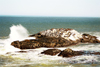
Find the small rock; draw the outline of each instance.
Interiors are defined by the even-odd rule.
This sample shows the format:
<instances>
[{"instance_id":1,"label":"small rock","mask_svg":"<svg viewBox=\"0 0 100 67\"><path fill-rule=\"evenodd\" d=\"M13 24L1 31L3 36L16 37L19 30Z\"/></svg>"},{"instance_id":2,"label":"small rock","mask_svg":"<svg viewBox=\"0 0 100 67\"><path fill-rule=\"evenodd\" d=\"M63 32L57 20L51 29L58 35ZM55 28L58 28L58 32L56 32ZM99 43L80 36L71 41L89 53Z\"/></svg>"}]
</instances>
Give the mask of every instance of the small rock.
<instances>
[{"instance_id":1,"label":"small rock","mask_svg":"<svg viewBox=\"0 0 100 67\"><path fill-rule=\"evenodd\" d=\"M96 36L94 36L87 34L83 34L82 37L81 42L84 43L100 43Z\"/></svg>"},{"instance_id":2,"label":"small rock","mask_svg":"<svg viewBox=\"0 0 100 67\"><path fill-rule=\"evenodd\" d=\"M42 52L41 53L41 54L52 55L52 56L56 55L62 51L58 49L49 49L47 50L46 50Z\"/></svg>"},{"instance_id":3,"label":"small rock","mask_svg":"<svg viewBox=\"0 0 100 67\"><path fill-rule=\"evenodd\" d=\"M29 51L15 51L18 53L27 53Z\"/></svg>"},{"instance_id":4,"label":"small rock","mask_svg":"<svg viewBox=\"0 0 100 67\"><path fill-rule=\"evenodd\" d=\"M73 51L73 50L69 48L67 49L66 49L62 51L61 52L58 56L67 57L71 57L81 55L85 53L81 51Z\"/></svg>"}]
</instances>

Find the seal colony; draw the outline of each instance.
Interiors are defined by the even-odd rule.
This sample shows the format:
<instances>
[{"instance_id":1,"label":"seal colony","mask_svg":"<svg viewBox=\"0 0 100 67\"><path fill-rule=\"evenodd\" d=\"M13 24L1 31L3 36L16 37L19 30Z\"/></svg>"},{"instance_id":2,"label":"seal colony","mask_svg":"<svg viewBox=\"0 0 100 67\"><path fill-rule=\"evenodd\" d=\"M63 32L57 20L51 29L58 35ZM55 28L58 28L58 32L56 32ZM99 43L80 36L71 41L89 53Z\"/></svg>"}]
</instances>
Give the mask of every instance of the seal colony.
<instances>
[{"instance_id":1,"label":"seal colony","mask_svg":"<svg viewBox=\"0 0 100 67\"><path fill-rule=\"evenodd\" d=\"M35 37L35 39L28 39L21 41L14 41L10 44L13 46L17 48L24 49L33 49L43 47L51 48L58 47L65 47L73 45L76 45L80 43L100 43L100 41L98 37L87 34L82 34L73 29L68 29L70 28L66 29L62 28L58 29L53 29L55 28L51 29L39 32L39 33L28 36L31 37ZM80 51L73 51L73 50L68 48L68 49L63 50L63 51L56 49L49 49L43 52L42 53L42 54L53 55L57 55L59 53L58 57L59 56L68 57L80 55L85 54L87 53ZM99 54L100 56L100 53L98 52L96 53L95 51L94 53L88 52L88 54Z\"/></svg>"}]
</instances>

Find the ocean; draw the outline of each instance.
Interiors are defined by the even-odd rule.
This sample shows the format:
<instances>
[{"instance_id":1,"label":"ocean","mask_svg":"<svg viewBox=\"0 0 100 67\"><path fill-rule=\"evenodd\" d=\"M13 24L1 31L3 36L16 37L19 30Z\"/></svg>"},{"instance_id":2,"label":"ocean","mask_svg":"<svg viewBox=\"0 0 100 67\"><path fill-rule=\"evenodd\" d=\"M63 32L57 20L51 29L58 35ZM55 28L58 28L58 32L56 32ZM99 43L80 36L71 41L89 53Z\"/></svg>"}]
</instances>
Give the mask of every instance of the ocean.
<instances>
[{"instance_id":1,"label":"ocean","mask_svg":"<svg viewBox=\"0 0 100 67\"><path fill-rule=\"evenodd\" d=\"M100 27L100 18L92 18L78 17L0 17L0 29L1 33L0 31L0 36L8 36L10 32L9 26L10 28L12 25L16 25L20 24L26 28L29 32L31 34L37 33L41 31L53 28L69 28L74 29L80 32L99 32L100 30L99 31Z\"/></svg>"},{"instance_id":2,"label":"ocean","mask_svg":"<svg viewBox=\"0 0 100 67\"><path fill-rule=\"evenodd\" d=\"M69 58L64 58L56 56L52 56L40 54L43 50L49 49L51 48L44 48L44 47L36 49L26 49L23 51L28 51L28 53L20 53L16 52L21 50L10 45L12 41L16 40L17 39L22 39L29 38L27 37L31 34L39 33L38 32L53 28L69 28L74 29L79 32L82 33L87 33L95 36L100 37L100 18L94 17L12 17L0 16L0 67L100 67L100 56L98 55L85 55L77 56ZM63 50L66 48L70 48L74 50L85 51L96 51L100 52L100 46L99 42L98 44L89 43L91 44L85 43L87 44L81 44L73 46L57 48Z\"/></svg>"}]
</instances>

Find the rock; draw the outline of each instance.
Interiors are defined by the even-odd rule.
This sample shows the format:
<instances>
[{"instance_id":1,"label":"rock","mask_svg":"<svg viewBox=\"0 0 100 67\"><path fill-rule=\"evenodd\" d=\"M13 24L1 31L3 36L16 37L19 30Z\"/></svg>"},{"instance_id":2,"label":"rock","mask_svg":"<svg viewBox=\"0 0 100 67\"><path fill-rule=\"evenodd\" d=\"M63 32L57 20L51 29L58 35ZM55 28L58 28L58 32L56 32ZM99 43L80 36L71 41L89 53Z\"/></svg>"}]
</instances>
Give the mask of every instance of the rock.
<instances>
[{"instance_id":1,"label":"rock","mask_svg":"<svg viewBox=\"0 0 100 67\"><path fill-rule=\"evenodd\" d=\"M15 47L22 49L33 49L41 47L65 47L73 45L75 45L81 42L84 43L100 43L100 40L95 36L94 36L87 34L82 34L82 35L76 31L72 29L64 29L62 28L58 29L51 29L39 32L39 33L28 36L31 37L36 37L36 39L29 39L31 40L27 39L23 41L15 41L10 44L13 45Z\"/></svg>"},{"instance_id":2,"label":"rock","mask_svg":"<svg viewBox=\"0 0 100 67\"><path fill-rule=\"evenodd\" d=\"M58 56L67 57L71 57L81 55L85 53L81 51L73 51L73 50L69 48L67 49L66 49L62 51L61 52Z\"/></svg>"},{"instance_id":3,"label":"rock","mask_svg":"<svg viewBox=\"0 0 100 67\"><path fill-rule=\"evenodd\" d=\"M80 40L81 37L82 39L82 35L76 31L72 29L68 29L70 28L66 29L62 28L58 29L53 29L55 28L51 29L39 32L39 33L32 35L30 35L30 37L34 37L34 36L38 38L42 36L52 37L59 38L59 37L63 38L67 40L72 40L73 41Z\"/></svg>"},{"instance_id":4,"label":"rock","mask_svg":"<svg viewBox=\"0 0 100 67\"><path fill-rule=\"evenodd\" d=\"M84 51L75 51L69 48L67 49L66 49L62 51L58 49L49 49L42 52L41 53L41 54L52 55L53 56L58 54L58 56L67 57L72 57L82 55L100 55L100 52L96 52Z\"/></svg>"},{"instance_id":5,"label":"rock","mask_svg":"<svg viewBox=\"0 0 100 67\"><path fill-rule=\"evenodd\" d=\"M15 51L18 53L27 53L29 51Z\"/></svg>"},{"instance_id":6,"label":"rock","mask_svg":"<svg viewBox=\"0 0 100 67\"><path fill-rule=\"evenodd\" d=\"M87 34L83 34L82 37L81 42L84 43L100 43L100 39L99 41L96 36L94 36Z\"/></svg>"},{"instance_id":7,"label":"rock","mask_svg":"<svg viewBox=\"0 0 100 67\"><path fill-rule=\"evenodd\" d=\"M15 47L22 49L33 49L41 47L49 47L47 48L54 47L66 47L71 45L75 45L77 44L73 41L70 41L60 37L58 38L52 37L42 36L36 39L27 40L21 41L15 41L10 44L13 45Z\"/></svg>"},{"instance_id":8,"label":"rock","mask_svg":"<svg viewBox=\"0 0 100 67\"><path fill-rule=\"evenodd\" d=\"M96 55L100 55L100 52L92 52L94 53L90 53Z\"/></svg>"},{"instance_id":9,"label":"rock","mask_svg":"<svg viewBox=\"0 0 100 67\"><path fill-rule=\"evenodd\" d=\"M62 51L58 49L49 49L47 50L46 50L42 52L41 53L41 54L52 55L52 56L56 55Z\"/></svg>"},{"instance_id":10,"label":"rock","mask_svg":"<svg viewBox=\"0 0 100 67\"><path fill-rule=\"evenodd\" d=\"M38 40L26 40L22 41L15 41L10 44L13 45L15 47L22 49L33 49L41 47L40 46L39 42L36 41Z\"/></svg>"}]
</instances>

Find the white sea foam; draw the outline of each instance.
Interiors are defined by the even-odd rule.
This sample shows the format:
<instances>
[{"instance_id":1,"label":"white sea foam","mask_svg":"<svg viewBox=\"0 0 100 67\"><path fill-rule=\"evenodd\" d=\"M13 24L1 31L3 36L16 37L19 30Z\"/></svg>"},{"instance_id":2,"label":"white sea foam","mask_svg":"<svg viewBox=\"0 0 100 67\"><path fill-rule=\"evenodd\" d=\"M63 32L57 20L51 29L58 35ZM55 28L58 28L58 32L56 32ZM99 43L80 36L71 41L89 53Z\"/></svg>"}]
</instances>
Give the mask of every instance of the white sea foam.
<instances>
[{"instance_id":1,"label":"white sea foam","mask_svg":"<svg viewBox=\"0 0 100 67\"><path fill-rule=\"evenodd\" d=\"M0 52L1 54L4 53L16 51L20 51L20 49L16 48L13 46L11 46L11 42L18 40L21 41L27 39L35 39L35 37L28 37L29 33L28 33L27 29L26 29L21 25L14 25L10 27L10 31L9 38L0 40L0 43L3 44L4 48L3 49L2 48L3 52ZM0 46L1 46L1 45L0 44Z\"/></svg>"},{"instance_id":2,"label":"white sea foam","mask_svg":"<svg viewBox=\"0 0 100 67\"><path fill-rule=\"evenodd\" d=\"M15 40L19 40L25 38L27 38L29 34L28 33L27 29L26 29L21 25L15 25L17 26L14 25L10 27L10 32L9 36L10 40L14 41Z\"/></svg>"}]
</instances>

